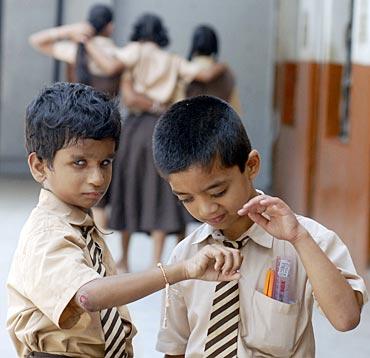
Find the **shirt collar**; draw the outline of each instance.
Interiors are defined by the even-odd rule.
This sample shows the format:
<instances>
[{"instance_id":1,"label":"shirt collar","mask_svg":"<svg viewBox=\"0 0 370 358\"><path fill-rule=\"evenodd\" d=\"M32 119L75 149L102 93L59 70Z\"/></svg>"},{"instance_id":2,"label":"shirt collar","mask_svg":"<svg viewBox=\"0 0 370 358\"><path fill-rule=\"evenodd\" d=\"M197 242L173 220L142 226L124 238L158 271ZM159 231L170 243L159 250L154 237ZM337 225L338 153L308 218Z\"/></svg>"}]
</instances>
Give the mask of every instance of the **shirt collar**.
<instances>
[{"instance_id":1,"label":"shirt collar","mask_svg":"<svg viewBox=\"0 0 370 358\"><path fill-rule=\"evenodd\" d=\"M38 207L45 210L50 212L57 216L62 217L71 224L74 225L87 227L94 226L94 223L91 214L84 211L74 206L67 204L59 199L55 194L50 191L45 189L41 189L39 199Z\"/></svg>"},{"instance_id":2,"label":"shirt collar","mask_svg":"<svg viewBox=\"0 0 370 358\"><path fill-rule=\"evenodd\" d=\"M261 227L255 223L250 227L250 228L241 235L238 239L239 240L247 236L248 236L256 243L262 246L267 248L271 248L273 243L273 237L268 233ZM216 240L222 240L225 238L221 232L208 224L203 224L198 233L198 238L192 244L198 244L203 242L210 237Z\"/></svg>"}]
</instances>

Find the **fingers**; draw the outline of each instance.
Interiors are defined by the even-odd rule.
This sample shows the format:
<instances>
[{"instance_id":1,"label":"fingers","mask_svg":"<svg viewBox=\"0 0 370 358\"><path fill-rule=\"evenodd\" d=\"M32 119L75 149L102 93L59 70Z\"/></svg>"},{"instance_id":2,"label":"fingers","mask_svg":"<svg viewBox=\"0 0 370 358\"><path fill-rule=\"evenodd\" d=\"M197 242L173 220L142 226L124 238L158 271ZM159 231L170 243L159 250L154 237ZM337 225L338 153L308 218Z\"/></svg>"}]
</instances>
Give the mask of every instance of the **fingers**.
<instances>
[{"instance_id":1,"label":"fingers","mask_svg":"<svg viewBox=\"0 0 370 358\"><path fill-rule=\"evenodd\" d=\"M252 220L257 217L262 218L264 213L268 215L284 215L290 211L289 207L279 198L266 195L259 195L254 197L245 204L243 206L239 211L238 209L238 214L242 216L247 214Z\"/></svg>"},{"instance_id":2,"label":"fingers","mask_svg":"<svg viewBox=\"0 0 370 358\"><path fill-rule=\"evenodd\" d=\"M212 250L211 253L215 261L214 266L215 271L221 272L225 276L232 274L234 274L239 270L243 260L243 258L239 250L234 249L225 247L220 245L211 245L210 248Z\"/></svg>"}]
</instances>

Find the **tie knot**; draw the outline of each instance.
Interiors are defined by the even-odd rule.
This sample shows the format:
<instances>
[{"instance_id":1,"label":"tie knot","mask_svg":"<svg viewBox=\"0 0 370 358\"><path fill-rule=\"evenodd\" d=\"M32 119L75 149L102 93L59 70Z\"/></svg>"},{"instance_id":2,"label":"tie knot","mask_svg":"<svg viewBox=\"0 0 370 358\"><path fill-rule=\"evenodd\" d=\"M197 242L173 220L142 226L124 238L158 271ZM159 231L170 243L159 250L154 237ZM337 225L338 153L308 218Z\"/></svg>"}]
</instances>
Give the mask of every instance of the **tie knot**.
<instances>
[{"instance_id":1,"label":"tie knot","mask_svg":"<svg viewBox=\"0 0 370 358\"><path fill-rule=\"evenodd\" d=\"M234 241L228 240L224 240L222 241L224 245L225 246L231 248L239 249L239 250L243 247L244 247L247 242L249 238L250 237L246 237L240 240Z\"/></svg>"}]
</instances>

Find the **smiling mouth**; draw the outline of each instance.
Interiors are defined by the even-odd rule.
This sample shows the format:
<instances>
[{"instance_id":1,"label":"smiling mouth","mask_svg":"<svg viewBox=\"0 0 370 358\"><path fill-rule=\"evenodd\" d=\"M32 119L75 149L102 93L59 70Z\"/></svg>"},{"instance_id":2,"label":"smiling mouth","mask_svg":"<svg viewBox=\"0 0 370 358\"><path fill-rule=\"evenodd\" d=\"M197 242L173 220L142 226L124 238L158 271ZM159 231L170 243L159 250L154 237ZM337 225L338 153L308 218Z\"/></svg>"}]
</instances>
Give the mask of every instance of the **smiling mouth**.
<instances>
[{"instance_id":1,"label":"smiling mouth","mask_svg":"<svg viewBox=\"0 0 370 358\"><path fill-rule=\"evenodd\" d=\"M207 220L208 223L213 224L218 224L223 221L224 217L225 219L226 214L221 214L223 215L220 215L211 219Z\"/></svg>"},{"instance_id":2,"label":"smiling mouth","mask_svg":"<svg viewBox=\"0 0 370 358\"><path fill-rule=\"evenodd\" d=\"M97 199L103 196L103 193L99 192L87 192L89 193L84 193L84 196L89 197L87 198Z\"/></svg>"}]
</instances>

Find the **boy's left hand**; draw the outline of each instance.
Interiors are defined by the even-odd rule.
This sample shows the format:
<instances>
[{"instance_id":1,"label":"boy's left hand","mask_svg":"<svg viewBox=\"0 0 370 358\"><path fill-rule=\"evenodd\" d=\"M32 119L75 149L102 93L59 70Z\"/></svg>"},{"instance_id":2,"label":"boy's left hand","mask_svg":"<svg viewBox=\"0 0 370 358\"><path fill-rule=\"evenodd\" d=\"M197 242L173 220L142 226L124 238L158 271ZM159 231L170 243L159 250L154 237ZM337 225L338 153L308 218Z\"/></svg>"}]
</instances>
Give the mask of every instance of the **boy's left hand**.
<instances>
[{"instance_id":1,"label":"boy's left hand","mask_svg":"<svg viewBox=\"0 0 370 358\"><path fill-rule=\"evenodd\" d=\"M239 250L234 249L223 246L224 245L209 244L204 247L194 256L184 262L185 276L189 279L198 279L208 281L227 281L238 280L240 276L239 270L243 260L243 258Z\"/></svg>"},{"instance_id":2,"label":"boy's left hand","mask_svg":"<svg viewBox=\"0 0 370 358\"><path fill-rule=\"evenodd\" d=\"M299 223L295 215L287 204L279 198L266 195L258 195L247 202L238 212L239 215L248 215L250 219L257 223L271 235L279 239L288 241L294 244L302 235L307 233L305 229Z\"/></svg>"}]
</instances>

